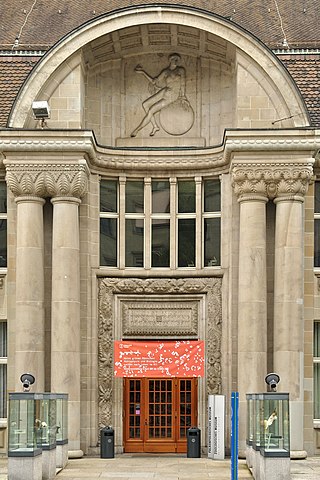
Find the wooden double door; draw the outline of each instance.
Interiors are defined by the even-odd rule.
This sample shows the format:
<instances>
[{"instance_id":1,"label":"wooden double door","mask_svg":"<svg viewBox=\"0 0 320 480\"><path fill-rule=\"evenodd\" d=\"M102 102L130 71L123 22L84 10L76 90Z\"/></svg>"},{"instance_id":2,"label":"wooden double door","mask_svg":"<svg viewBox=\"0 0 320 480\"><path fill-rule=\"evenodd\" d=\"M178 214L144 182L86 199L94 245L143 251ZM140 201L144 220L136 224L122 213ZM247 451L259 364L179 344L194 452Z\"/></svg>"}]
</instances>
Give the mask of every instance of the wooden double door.
<instances>
[{"instance_id":1,"label":"wooden double door","mask_svg":"<svg viewBox=\"0 0 320 480\"><path fill-rule=\"evenodd\" d=\"M198 380L193 378L160 378L129 378L124 380L124 452L167 453L185 453L187 449L187 429L197 425L197 394Z\"/></svg>"}]
</instances>

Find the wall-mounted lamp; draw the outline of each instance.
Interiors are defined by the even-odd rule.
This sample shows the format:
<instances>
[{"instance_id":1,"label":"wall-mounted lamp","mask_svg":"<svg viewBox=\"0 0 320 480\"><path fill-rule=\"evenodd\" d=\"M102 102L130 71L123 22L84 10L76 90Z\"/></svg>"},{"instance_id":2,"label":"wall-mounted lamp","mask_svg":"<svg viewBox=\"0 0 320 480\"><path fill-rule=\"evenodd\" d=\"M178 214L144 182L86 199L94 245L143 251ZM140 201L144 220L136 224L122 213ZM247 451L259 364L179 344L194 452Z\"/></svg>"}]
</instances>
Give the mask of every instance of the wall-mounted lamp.
<instances>
[{"instance_id":1,"label":"wall-mounted lamp","mask_svg":"<svg viewBox=\"0 0 320 480\"><path fill-rule=\"evenodd\" d=\"M47 101L33 101L32 104L32 109L34 118L40 121L40 125L42 129L43 128L47 125L46 123L46 119L50 118L50 109L49 105Z\"/></svg>"}]
</instances>

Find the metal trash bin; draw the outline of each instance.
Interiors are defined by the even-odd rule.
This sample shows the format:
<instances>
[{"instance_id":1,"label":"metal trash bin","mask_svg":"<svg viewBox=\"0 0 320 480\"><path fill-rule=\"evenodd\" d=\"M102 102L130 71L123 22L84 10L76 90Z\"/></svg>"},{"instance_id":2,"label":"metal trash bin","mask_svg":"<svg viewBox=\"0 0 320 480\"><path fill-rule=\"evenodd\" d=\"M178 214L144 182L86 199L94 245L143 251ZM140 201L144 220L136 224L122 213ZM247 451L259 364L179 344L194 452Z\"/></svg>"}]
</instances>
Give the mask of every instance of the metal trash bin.
<instances>
[{"instance_id":1,"label":"metal trash bin","mask_svg":"<svg viewBox=\"0 0 320 480\"><path fill-rule=\"evenodd\" d=\"M114 429L110 426L102 428L101 432L100 445L100 457L103 458L114 458Z\"/></svg>"},{"instance_id":2,"label":"metal trash bin","mask_svg":"<svg viewBox=\"0 0 320 480\"><path fill-rule=\"evenodd\" d=\"M190 458L200 458L201 456L201 430L196 427L192 427L187 430L187 457Z\"/></svg>"}]
</instances>

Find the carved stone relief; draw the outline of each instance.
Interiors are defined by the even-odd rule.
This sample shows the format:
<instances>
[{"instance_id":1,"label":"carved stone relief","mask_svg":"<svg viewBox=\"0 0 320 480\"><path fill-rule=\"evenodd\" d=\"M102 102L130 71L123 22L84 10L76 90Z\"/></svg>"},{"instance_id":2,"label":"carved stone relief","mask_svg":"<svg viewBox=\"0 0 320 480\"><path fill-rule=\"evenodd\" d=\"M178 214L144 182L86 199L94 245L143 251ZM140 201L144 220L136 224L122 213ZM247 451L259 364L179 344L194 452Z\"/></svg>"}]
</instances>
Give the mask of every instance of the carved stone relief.
<instances>
[{"instance_id":1,"label":"carved stone relief","mask_svg":"<svg viewBox=\"0 0 320 480\"><path fill-rule=\"evenodd\" d=\"M199 305L201 297L197 299L183 299L175 297L168 302L167 298L164 300L159 297L150 297L146 297L143 301L136 299L134 302L127 299L119 299L120 307L120 320L122 328L122 338L132 338L136 337L151 338L182 337L187 338L198 338Z\"/></svg>"},{"instance_id":2,"label":"carved stone relief","mask_svg":"<svg viewBox=\"0 0 320 480\"><path fill-rule=\"evenodd\" d=\"M98 293L99 305L98 348L98 356L99 406L99 428L112 423L113 362L113 344L116 318L115 317L115 302L120 295L125 295L127 300L123 304L124 309L130 309L130 302L128 298L131 294L136 299L140 296L139 306L152 297L157 296L157 302L151 301L151 305L159 307L159 296L163 294L163 300L170 310L170 299L173 295L173 309L177 303L177 299L180 295L181 303L185 295L191 295L191 312L196 310L192 303L196 303L195 296L202 296L205 303L205 324L203 332L205 332L207 365L206 366L206 394L221 394L221 342L222 326L221 293L222 278L182 279L142 279L134 278L130 279L102 278L98 280L99 291ZM122 326L122 332L133 327L125 319ZM174 327L168 334L175 336ZM194 318L191 322L191 329L197 328L193 325ZM124 318L128 317L128 312L124 311ZM195 322L200 322L199 314ZM135 328L139 330L139 324Z\"/></svg>"}]
</instances>

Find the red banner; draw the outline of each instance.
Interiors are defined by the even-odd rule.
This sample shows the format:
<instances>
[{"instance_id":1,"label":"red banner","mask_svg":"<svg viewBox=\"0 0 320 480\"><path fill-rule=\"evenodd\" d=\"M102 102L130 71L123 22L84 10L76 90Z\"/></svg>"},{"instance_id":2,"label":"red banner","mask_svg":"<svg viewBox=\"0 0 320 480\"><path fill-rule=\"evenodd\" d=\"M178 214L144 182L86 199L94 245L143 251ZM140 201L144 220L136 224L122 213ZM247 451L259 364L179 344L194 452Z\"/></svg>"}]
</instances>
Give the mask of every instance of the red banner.
<instances>
[{"instance_id":1,"label":"red banner","mask_svg":"<svg viewBox=\"0 0 320 480\"><path fill-rule=\"evenodd\" d=\"M114 373L116 377L204 377L204 341L174 341L154 342L132 341L114 341Z\"/></svg>"}]
</instances>

